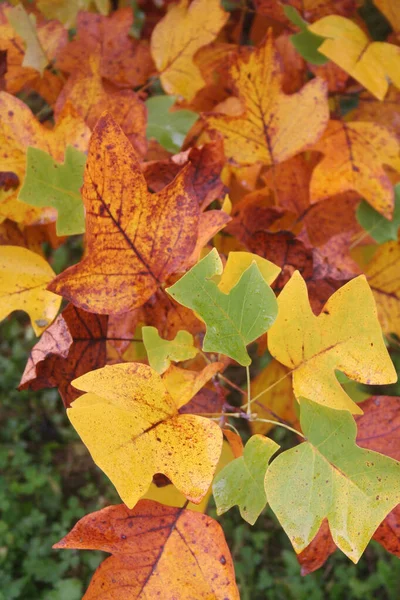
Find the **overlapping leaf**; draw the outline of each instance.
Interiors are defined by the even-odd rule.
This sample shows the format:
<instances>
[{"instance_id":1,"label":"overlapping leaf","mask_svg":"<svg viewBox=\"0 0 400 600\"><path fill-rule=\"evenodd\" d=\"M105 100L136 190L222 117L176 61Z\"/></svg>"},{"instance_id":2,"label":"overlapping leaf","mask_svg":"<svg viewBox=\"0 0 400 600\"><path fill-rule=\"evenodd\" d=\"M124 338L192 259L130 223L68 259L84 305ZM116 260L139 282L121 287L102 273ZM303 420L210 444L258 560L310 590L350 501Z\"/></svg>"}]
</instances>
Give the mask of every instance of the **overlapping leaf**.
<instances>
[{"instance_id":1,"label":"overlapping leaf","mask_svg":"<svg viewBox=\"0 0 400 600\"><path fill-rule=\"evenodd\" d=\"M357 437L357 445L391 457L398 461L400 457L400 440L398 434L398 430L400 422L400 401L399 397L377 396L366 400L361 404L364 414L356 418L358 432ZM324 520L317 534L308 547L297 556L304 575L314 571L321 567L327 559L337 548L332 538L327 521ZM387 550L400 557L400 534L398 533L400 520L400 507L398 504L386 517L378 527L372 538L377 541Z\"/></svg>"},{"instance_id":2,"label":"overlapping leaf","mask_svg":"<svg viewBox=\"0 0 400 600\"><path fill-rule=\"evenodd\" d=\"M168 392L160 376L148 366L135 363L108 366L74 379L73 386L87 393L75 400L67 411L69 419L88 448L95 462L110 478L125 504L132 508L149 487L155 473L165 474L186 497L196 503L200 502L209 488L220 456L222 444L222 433L217 424L199 416L179 414L177 405Z\"/></svg>"},{"instance_id":3,"label":"overlapping leaf","mask_svg":"<svg viewBox=\"0 0 400 600\"><path fill-rule=\"evenodd\" d=\"M318 79L311 81L296 94L287 97L281 90L281 75L278 55L274 47L271 31L265 42L250 55L248 59L238 59L231 68L230 73L238 95L244 107L244 112L241 116L206 115L206 120L209 126L223 134L226 154L228 158L240 164L250 164L260 161L267 165L279 163L309 147L319 139L325 129L329 114L326 96L326 84Z\"/></svg>"},{"instance_id":4,"label":"overlapping leaf","mask_svg":"<svg viewBox=\"0 0 400 600\"><path fill-rule=\"evenodd\" d=\"M242 456L229 463L216 477L213 484L213 493L217 507L217 514L223 514L235 505L239 506L241 516L248 522L253 525L266 505L267 501L264 488L264 480L269 460L277 451L280 447L272 440L260 435L254 435L247 442Z\"/></svg>"},{"instance_id":5,"label":"overlapping leaf","mask_svg":"<svg viewBox=\"0 0 400 600\"><path fill-rule=\"evenodd\" d=\"M20 100L4 92L0 92L0 171L9 171L16 174L22 184L25 173L26 165L26 148L29 146L46 151L57 162L63 162L66 146L70 145L81 151L86 151L91 132L82 119L68 106L60 116L54 129L49 129L37 121L28 107ZM7 217L18 222L29 224L36 222L43 214L43 210L38 209L16 201L18 188L1 203L0 214L3 219Z\"/></svg>"},{"instance_id":6,"label":"overlapping leaf","mask_svg":"<svg viewBox=\"0 0 400 600\"><path fill-rule=\"evenodd\" d=\"M394 201L393 185L382 165L387 165L400 172L399 144L395 136L384 128L374 123L330 121L322 139L314 145L313 149L324 154L324 156L313 172L310 186L311 202L317 202L331 196L350 190L356 191L370 203L377 211L390 218L393 211Z\"/></svg>"},{"instance_id":7,"label":"overlapping leaf","mask_svg":"<svg viewBox=\"0 0 400 600\"><path fill-rule=\"evenodd\" d=\"M335 62L376 96L379 100L383 100L388 89L388 78L400 89L400 50L397 46L383 42L370 42L363 30L355 22L338 15L330 15L310 25L308 30L327 39L318 47L319 52Z\"/></svg>"},{"instance_id":8,"label":"overlapping leaf","mask_svg":"<svg viewBox=\"0 0 400 600\"><path fill-rule=\"evenodd\" d=\"M85 222L84 209L80 191L83 181L83 174L86 161L86 155L71 146L66 146L64 163L60 164L54 161L50 155L44 151L30 146L27 151L27 161L26 174L23 185L19 192L18 199L30 205L41 207L52 207L56 209L58 214L56 228L58 236L79 234L85 232Z\"/></svg>"},{"instance_id":9,"label":"overlapping leaf","mask_svg":"<svg viewBox=\"0 0 400 600\"><path fill-rule=\"evenodd\" d=\"M0 246L0 321L16 310L23 310L29 314L32 326L37 336L41 334L44 330L55 318L62 300L54 294L45 289L54 276L54 272L51 267L43 257L25 248L16 246Z\"/></svg>"},{"instance_id":10,"label":"overlapping leaf","mask_svg":"<svg viewBox=\"0 0 400 600\"><path fill-rule=\"evenodd\" d=\"M182 266L195 247L198 223L198 204L191 192L188 169L181 172L172 183L157 194L150 194L133 148L120 128L110 115L104 115L99 121L91 139L82 193L86 210L87 255L81 262L65 271L54 280L49 289L63 296L80 308L102 314L118 314L142 306L168 276Z\"/></svg>"},{"instance_id":11,"label":"overlapping leaf","mask_svg":"<svg viewBox=\"0 0 400 600\"><path fill-rule=\"evenodd\" d=\"M300 274L296 271L281 293L278 299L278 316L268 335L268 349L275 358L293 371L293 388L297 399L307 398L326 407L349 411L356 414L361 412L360 408L353 402L341 387L335 375L335 369L341 370L356 381L379 385L396 381L397 375L386 349L377 317L373 296L364 276L357 277L342 287L332 295L318 317L314 315L309 304L306 285Z\"/></svg>"},{"instance_id":12,"label":"overlapping leaf","mask_svg":"<svg viewBox=\"0 0 400 600\"><path fill-rule=\"evenodd\" d=\"M375 253L366 268L366 275L374 295L378 310L378 315L383 331L388 334L394 333L400 336L400 271L399 267L400 261L400 241L391 241L381 245Z\"/></svg>"},{"instance_id":13,"label":"overlapping leaf","mask_svg":"<svg viewBox=\"0 0 400 600\"><path fill-rule=\"evenodd\" d=\"M195 357L198 351L193 344L193 336L188 332L183 330L178 332L174 340L165 340L160 337L155 327L144 327L142 330L143 340L148 356L150 366L160 374L167 370L170 365L171 361L180 362Z\"/></svg>"},{"instance_id":14,"label":"overlapping leaf","mask_svg":"<svg viewBox=\"0 0 400 600\"><path fill-rule=\"evenodd\" d=\"M301 426L307 441L281 454L271 464L265 477L265 487L269 503L289 537L297 553L305 549L317 533L323 520L327 518L332 536L337 546L353 561L357 562L377 527L385 517L400 501L400 463L390 458L369 450L362 449L356 445L356 426L352 417L347 411L334 410L303 398L301 410Z\"/></svg>"},{"instance_id":15,"label":"overlapping leaf","mask_svg":"<svg viewBox=\"0 0 400 600\"><path fill-rule=\"evenodd\" d=\"M188 0L181 0L178 4L172 5L167 14L156 26L151 36L151 47L152 55L160 75L160 79L164 89L169 94L177 94L190 101L194 96L205 84L200 71L193 61L193 57L197 50L214 40L226 22L229 16L220 6L219 0L194 0L189 4Z\"/></svg>"},{"instance_id":16,"label":"overlapping leaf","mask_svg":"<svg viewBox=\"0 0 400 600\"><path fill-rule=\"evenodd\" d=\"M234 359L241 364L248 365L251 361L246 349L247 345L265 332L271 325L276 317L277 309L275 296L253 258L250 254L251 264L237 270L235 266L231 269L226 266L226 274L218 285L211 279L222 272L222 263L215 248L175 284L167 290L174 299L195 311L206 322L207 330L203 345L203 350L213 352L221 352ZM268 272L270 281L274 279L279 271L279 268L265 260L265 267Z\"/></svg>"},{"instance_id":17,"label":"overlapping leaf","mask_svg":"<svg viewBox=\"0 0 400 600\"><path fill-rule=\"evenodd\" d=\"M36 390L48 387L57 387L66 407L81 394L71 386L72 380L92 370L102 367L106 364L107 340L116 336L109 332L112 325L108 316L100 315L94 315L77 308L72 305L68 305L51 326L46 330L38 343L33 347L20 382L19 389L27 389Z\"/></svg>"}]
</instances>

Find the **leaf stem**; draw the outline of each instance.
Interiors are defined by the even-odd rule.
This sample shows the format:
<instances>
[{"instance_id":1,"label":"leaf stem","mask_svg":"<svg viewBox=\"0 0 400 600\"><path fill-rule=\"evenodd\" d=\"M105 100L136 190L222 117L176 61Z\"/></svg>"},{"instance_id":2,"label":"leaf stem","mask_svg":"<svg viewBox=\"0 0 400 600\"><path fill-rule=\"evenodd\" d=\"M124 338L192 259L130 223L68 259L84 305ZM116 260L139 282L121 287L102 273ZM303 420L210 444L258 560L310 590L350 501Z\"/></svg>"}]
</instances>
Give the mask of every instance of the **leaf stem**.
<instances>
[{"instance_id":1,"label":"leaf stem","mask_svg":"<svg viewBox=\"0 0 400 600\"><path fill-rule=\"evenodd\" d=\"M283 427L292 432L300 436L304 439L306 439L306 437L299 431L283 423L267 419L260 418L256 418L251 422L258 422L269 423L274 425Z\"/></svg>"},{"instance_id":2,"label":"leaf stem","mask_svg":"<svg viewBox=\"0 0 400 600\"><path fill-rule=\"evenodd\" d=\"M250 375L250 371L249 366L246 366L247 387L247 409L246 411L248 416L252 415L251 414L251 392Z\"/></svg>"},{"instance_id":3,"label":"leaf stem","mask_svg":"<svg viewBox=\"0 0 400 600\"><path fill-rule=\"evenodd\" d=\"M285 379L286 377L292 373L295 369L291 369L293 370L287 372L286 374L276 381L271 385L265 389L263 390L253 398L249 399L247 403L241 406L242 409L248 408L248 406L249 406L257 400L263 395L272 389Z\"/></svg>"},{"instance_id":4,"label":"leaf stem","mask_svg":"<svg viewBox=\"0 0 400 600\"><path fill-rule=\"evenodd\" d=\"M247 392L246 392L241 388L229 379L222 374L221 373L217 373L218 378L219 378L223 381L241 394L245 396L247 396Z\"/></svg>"}]
</instances>

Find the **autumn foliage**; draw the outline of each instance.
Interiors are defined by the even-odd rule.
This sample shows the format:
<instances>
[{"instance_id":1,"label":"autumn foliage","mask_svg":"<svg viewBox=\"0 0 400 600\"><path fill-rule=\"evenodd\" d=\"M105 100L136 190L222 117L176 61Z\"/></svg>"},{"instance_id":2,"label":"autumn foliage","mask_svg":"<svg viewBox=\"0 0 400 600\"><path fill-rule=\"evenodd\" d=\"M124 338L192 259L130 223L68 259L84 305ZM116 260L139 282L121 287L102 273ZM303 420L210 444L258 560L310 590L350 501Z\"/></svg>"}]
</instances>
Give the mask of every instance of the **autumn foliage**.
<instances>
[{"instance_id":1,"label":"autumn foliage","mask_svg":"<svg viewBox=\"0 0 400 600\"><path fill-rule=\"evenodd\" d=\"M400 398L392 394L400 348L400 22L397 0L374 0L375 10L386 23L385 35L375 39L357 1L259 0L250 3L203 0L172 2L81 2L39 0L0 6L0 319L19 309L28 313L37 340L21 377L20 389L58 388L69 419L93 459L114 484L122 503L85 516L54 548L98 549L112 554L98 568L85 595L86 600L151 598L236 600L239 596L232 559L221 526L205 513L212 494L219 516L237 505L244 520L253 525L268 504L291 541L304 575L317 569L338 549L356 563L373 537L389 552L400 557ZM68 252L71 236L81 236L81 258L60 273L53 272L53 252L63 244ZM286 430L283 448L273 439L277 426Z\"/></svg>"}]
</instances>

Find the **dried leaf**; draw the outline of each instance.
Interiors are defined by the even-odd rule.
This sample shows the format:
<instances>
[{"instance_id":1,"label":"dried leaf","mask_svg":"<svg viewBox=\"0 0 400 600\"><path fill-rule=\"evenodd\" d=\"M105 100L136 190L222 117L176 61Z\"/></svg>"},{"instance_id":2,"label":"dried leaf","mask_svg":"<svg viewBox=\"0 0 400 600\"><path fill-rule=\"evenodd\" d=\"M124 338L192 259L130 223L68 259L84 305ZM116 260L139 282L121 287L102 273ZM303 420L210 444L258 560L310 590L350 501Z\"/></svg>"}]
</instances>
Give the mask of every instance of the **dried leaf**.
<instances>
[{"instance_id":1,"label":"dried leaf","mask_svg":"<svg viewBox=\"0 0 400 600\"><path fill-rule=\"evenodd\" d=\"M330 121L323 137L314 145L313 149L325 155L313 172L310 186L311 202L317 202L334 195L350 190L356 191L363 197L380 213L389 218L393 212L394 200L393 186L389 177L385 172L383 165L387 165L400 172L399 143L394 135L382 127L373 123Z\"/></svg>"}]
</instances>

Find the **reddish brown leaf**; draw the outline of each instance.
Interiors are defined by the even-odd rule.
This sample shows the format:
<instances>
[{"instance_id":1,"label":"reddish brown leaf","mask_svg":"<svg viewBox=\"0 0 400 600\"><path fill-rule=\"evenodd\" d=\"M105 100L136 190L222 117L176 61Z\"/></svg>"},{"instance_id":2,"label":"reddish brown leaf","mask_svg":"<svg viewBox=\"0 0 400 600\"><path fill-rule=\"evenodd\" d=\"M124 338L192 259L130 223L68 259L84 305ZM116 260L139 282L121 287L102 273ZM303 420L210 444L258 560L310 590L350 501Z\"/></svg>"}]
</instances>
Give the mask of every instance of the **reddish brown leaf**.
<instances>
[{"instance_id":1,"label":"reddish brown leaf","mask_svg":"<svg viewBox=\"0 0 400 600\"><path fill-rule=\"evenodd\" d=\"M77 37L65 47L58 58L58 67L69 73L75 72L88 58L99 45L102 50L100 71L102 76L118 87L129 88L136 87L145 83L150 73L154 72L154 67L147 42L135 40L129 33L133 22L132 8L125 7L114 12L108 17L83 11L79 13L77 20Z\"/></svg>"},{"instance_id":2,"label":"reddish brown leaf","mask_svg":"<svg viewBox=\"0 0 400 600\"><path fill-rule=\"evenodd\" d=\"M313 572L320 568L326 561L329 556L336 551L337 548L333 540L329 529L329 525L327 519L324 519L316 536L306 549L301 552L297 557L301 567L301 575L304 576Z\"/></svg>"},{"instance_id":3,"label":"reddish brown leaf","mask_svg":"<svg viewBox=\"0 0 400 600\"><path fill-rule=\"evenodd\" d=\"M102 367L106 364L106 350L108 317L103 315L97 315L86 312L69 304L55 321L44 333L39 341L32 350L20 383L19 390L26 389L36 390L48 387L57 387L66 407L82 393L71 387L71 381L80 376L94 369Z\"/></svg>"}]
</instances>

